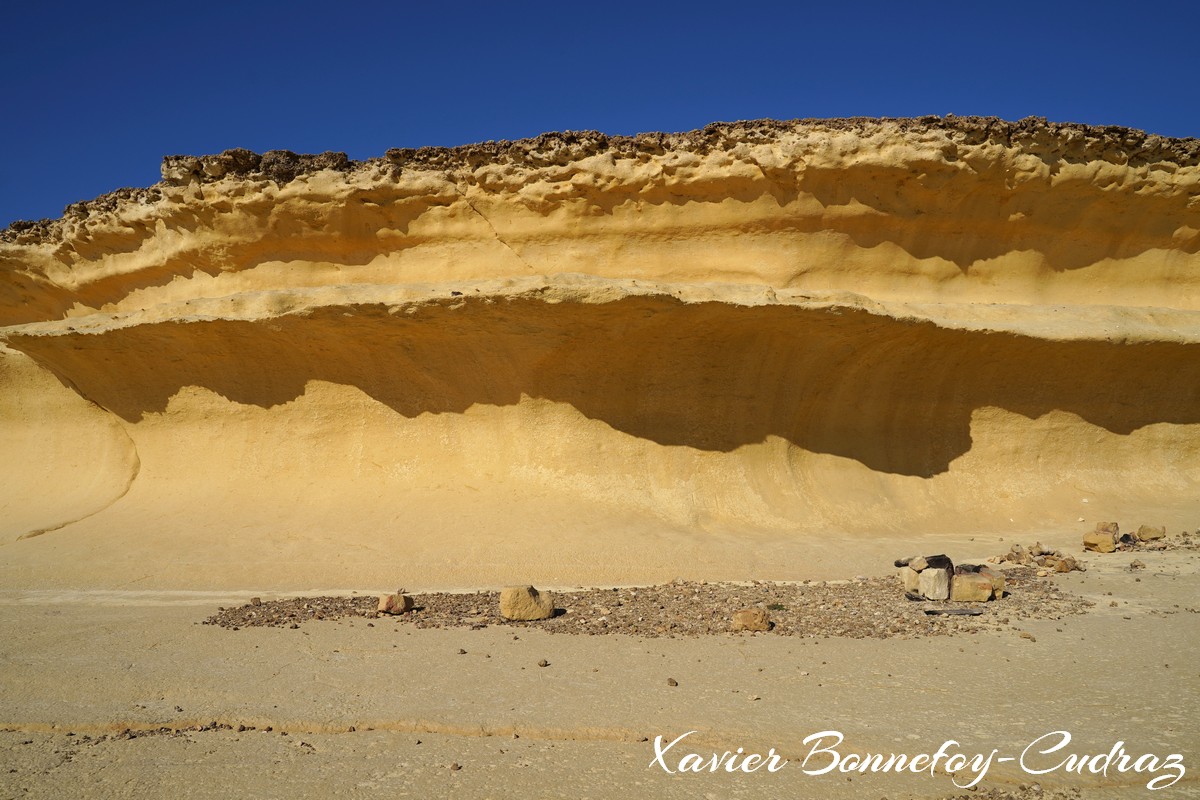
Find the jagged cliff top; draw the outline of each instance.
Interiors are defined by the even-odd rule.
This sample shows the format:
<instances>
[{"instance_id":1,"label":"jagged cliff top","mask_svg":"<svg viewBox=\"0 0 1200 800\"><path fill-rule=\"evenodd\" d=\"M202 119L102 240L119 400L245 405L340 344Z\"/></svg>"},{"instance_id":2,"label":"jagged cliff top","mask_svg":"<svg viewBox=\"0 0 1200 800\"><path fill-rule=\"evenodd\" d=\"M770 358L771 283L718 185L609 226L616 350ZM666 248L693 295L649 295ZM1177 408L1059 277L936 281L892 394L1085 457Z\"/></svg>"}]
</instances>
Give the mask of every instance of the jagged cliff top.
<instances>
[{"instance_id":1,"label":"jagged cliff top","mask_svg":"<svg viewBox=\"0 0 1200 800\"><path fill-rule=\"evenodd\" d=\"M324 170L349 171L386 166L399 171L471 169L491 163L538 167L565 163L608 151L623 159L672 151L706 153L748 143L768 143L784 132L802 131L855 132L887 125L903 133L943 132L961 144L993 143L1025 149L1043 159L1073 161L1100 160L1133 165L1164 162L1182 166L1200 165L1200 139L1165 137L1126 127L1050 122L1040 116L1011 121L988 117L946 115L909 118L850 118L719 122L685 133L643 133L631 136L609 135L596 131L551 132L527 139L490 141L451 147L392 148L379 158L356 161L339 152L300 154L285 150L273 150L260 154L244 149L231 149L219 154L200 156L175 155L163 157L161 183L151 187L118 189L91 200L68 204L63 217L82 218L96 212L112 212L122 201L153 202L161 198L160 187L212 182L230 177L274 181L281 186L303 175ZM45 219L37 221L17 220L0 232L0 241L56 239L61 231L61 220Z\"/></svg>"}]
</instances>

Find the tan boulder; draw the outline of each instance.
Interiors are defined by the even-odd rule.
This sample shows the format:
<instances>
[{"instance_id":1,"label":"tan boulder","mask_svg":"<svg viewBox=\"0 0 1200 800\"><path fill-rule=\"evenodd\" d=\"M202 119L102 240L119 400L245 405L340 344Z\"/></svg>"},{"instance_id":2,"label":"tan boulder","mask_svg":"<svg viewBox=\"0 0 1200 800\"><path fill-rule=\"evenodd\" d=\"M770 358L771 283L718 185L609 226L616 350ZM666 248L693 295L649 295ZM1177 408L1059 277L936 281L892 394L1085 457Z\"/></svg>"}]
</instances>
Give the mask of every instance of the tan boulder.
<instances>
[{"instance_id":1,"label":"tan boulder","mask_svg":"<svg viewBox=\"0 0 1200 800\"><path fill-rule=\"evenodd\" d=\"M986 602L992 598L994 590L992 580L989 576L978 572L955 574L950 586L950 600L961 602Z\"/></svg>"},{"instance_id":2,"label":"tan boulder","mask_svg":"<svg viewBox=\"0 0 1200 800\"><path fill-rule=\"evenodd\" d=\"M768 631L770 627L770 621L767 612L760 608L741 609L734 613L730 629L735 632L744 631Z\"/></svg>"},{"instance_id":3,"label":"tan boulder","mask_svg":"<svg viewBox=\"0 0 1200 800\"><path fill-rule=\"evenodd\" d=\"M1111 534L1115 540L1119 535L1119 526L1117 522L1099 522L1096 526L1096 532L1106 532Z\"/></svg>"},{"instance_id":4,"label":"tan boulder","mask_svg":"<svg viewBox=\"0 0 1200 800\"><path fill-rule=\"evenodd\" d=\"M1153 526L1143 525L1138 528L1137 535L1138 539L1142 541L1151 541L1163 539L1166 535L1166 531L1164 526Z\"/></svg>"},{"instance_id":5,"label":"tan boulder","mask_svg":"<svg viewBox=\"0 0 1200 800\"><path fill-rule=\"evenodd\" d=\"M1101 553L1110 553L1116 551L1116 535L1112 532L1099 530L1086 534L1083 538L1083 549Z\"/></svg>"},{"instance_id":6,"label":"tan boulder","mask_svg":"<svg viewBox=\"0 0 1200 800\"><path fill-rule=\"evenodd\" d=\"M1003 573L999 570L987 565L982 565L979 570L979 574L988 577L992 584L994 598L1003 598L1006 588L1006 579Z\"/></svg>"},{"instance_id":7,"label":"tan boulder","mask_svg":"<svg viewBox=\"0 0 1200 800\"><path fill-rule=\"evenodd\" d=\"M538 620L550 618L554 611L553 599L549 592L540 592L532 586L511 586L503 589L500 596L500 613L504 618L512 620Z\"/></svg>"},{"instance_id":8,"label":"tan boulder","mask_svg":"<svg viewBox=\"0 0 1200 800\"><path fill-rule=\"evenodd\" d=\"M932 568L923 570L919 575L919 593L929 600L945 600L949 598L950 586L950 571L945 569Z\"/></svg>"},{"instance_id":9,"label":"tan boulder","mask_svg":"<svg viewBox=\"0 0 1200 800\"><path fill-rule=\"evenodd\" d=\"M919 591L919 579L920 573L910 567L907 566L900 568L899 572L902 584L905 592L913 592L915 593Z\"/></svg>"},{"instance_id":10,"label":"tan boulder","mask_svg":"<svg viewBox=\"0 0 1200 800\"><path fill-rule=\"evenodd\" d=\"M908 566L915 571L920 572L927 568L928 564L926 557L921 556L910 559Z\"/></svg>"},{"instance_id":11,"label":"tan boulder","mask_svg":"<svg viewBox=\"0 0 1200 800\"><path fill-rule=\"evenodd\" d=\"M401 614L412 610L414 606L414 601L410 596L403 594L387 594L379 597L378 612L388 614Z\"/></svg>"}]
</instances>

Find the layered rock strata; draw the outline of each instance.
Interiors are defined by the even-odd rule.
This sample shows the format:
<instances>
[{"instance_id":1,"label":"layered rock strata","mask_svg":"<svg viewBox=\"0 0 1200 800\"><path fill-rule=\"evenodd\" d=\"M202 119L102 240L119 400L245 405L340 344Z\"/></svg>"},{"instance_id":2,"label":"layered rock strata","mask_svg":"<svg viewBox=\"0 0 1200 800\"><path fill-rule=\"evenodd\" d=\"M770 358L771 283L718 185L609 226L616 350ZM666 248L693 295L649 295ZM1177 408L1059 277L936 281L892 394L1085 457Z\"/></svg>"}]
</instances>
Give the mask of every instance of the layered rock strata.
<instances>
[{"instance_id":1,"label":"layered rock strata","mask_svg":"<svg viewBox=\"0 0 1200 800\"><path fill-rule=\"evenodd\" d=\"M69 536L131 570L133 558L111 554L152 539L162 560L279 561L312 582L327 574L330 553L407 563L542 564L537 580L579 576L607 555L666 570L677 553L706 564L714 544L793 541L819 533L853 537L913 532L1030 531L1071 524L1085 511L1192 524L1200 488L1200 144L1116 128L971 118L724 123L690 133L617 137L575 132L450 149L395 150L376 160L243 151L164 159L162 183L70 206L61 220L14 224L0 236L0 429L7 454L0 479L0 538L27 546Z\"/></svg>"}]
</instances>

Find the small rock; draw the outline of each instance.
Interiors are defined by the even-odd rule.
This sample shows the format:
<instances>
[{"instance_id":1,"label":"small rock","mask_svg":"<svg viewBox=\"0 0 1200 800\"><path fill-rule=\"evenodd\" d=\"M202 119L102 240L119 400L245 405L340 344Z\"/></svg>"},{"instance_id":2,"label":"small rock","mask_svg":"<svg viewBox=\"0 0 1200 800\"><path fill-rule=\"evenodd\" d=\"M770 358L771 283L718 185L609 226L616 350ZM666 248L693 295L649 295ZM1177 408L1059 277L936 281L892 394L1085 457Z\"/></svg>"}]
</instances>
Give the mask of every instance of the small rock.
<instances>
[{"instance_id":1,"label":"small rock","mask_svg":"<svg viewBox=\"0 0 1200 800\"><path fill-rule=\"evenodd\" d=\"M458 771L462 769L461 765L454 761L448 768L452 771Z\"/></svg>"},{"instance_id":2,"label":"small rock","mask_svg":"<svg viewBox=\"0 0 1200 800\"><path fill-rule=\"evenodd\" d=\"M740 609L734 613L730 629L735 632L744 631L756 632L770 630L769 616L765 610L760 608Z\"/></svg>"},{"instance_id":3,"label":"small rock","mask_svg":"<svg viewBox=\"0 0 1200 800\"><path fill-rule=\"evenodd\" d=\"M1031 641L1031 642L1035 642L1036 638L1030 633L1026 631L1022 631L1020 634L1020 637Z\"/></svg>"},{"instance_id":4,"label":"small rock","mask_svg":"<svg viewBox=\"0 0 1200 800\"><path fill-rule=\"evenodd\" d=\"M905 592L913 592L915 593L919 591L919 581L920 573L916 571L909 566L904 566L899 569L901 581Z\"/></svg>"},{"instance_id":5,"label":"small rock","mask_svg":"<svg viewBox=\"0 0 1200 800\"><path fill-rule=\"evenodd\" d=\"M538 661L538 667L540 667L544 668L549 666L551 664L545 659L543 659Z\"/></svg>"},{"instance_id":6,"label":"small rock","mask_svg":"<svg viewBox=\"0 0 1200 800\"><path fill-rule=\"evenodd\" d=\"M1085 550L1103 553L1110 553L1116 551L1116 534L1108 531L1099 530L1086 534L1083 538L1083 545ZM1110 524L1115 526L1115 522Z\"/></svg>"},{"instance_id":7,"label":"small rock","mask_svg":"<svg viewBox=\"0 0 1200 800\"><path fill-rule=\"evenodd\" d=\"M950 571L943 568L927 568L920 573L919 586L919 593L929 600L945 600L949 598L950 590Z\"/></svg>"},{"instance_id":8,"label":"small rock","mask_svg":"<svg viewBox=\"0 0 1200 800\"><path fill-rule=\"evenodd\" d=\"M1146 565L1140 560L1135 560L1130 563L1130 570L1136 570L1145 569Z\"/></svg>"},{"instance_id":9,"label":"small rock","mask_svg":"<svg viewBox=\"0 0 1200 800\"><path fill-rule=\"evenodd\" d=\"M922 556L918 556L909 560L908 567L918 572L925 570L928 566L928 561L926 557Z\"/></svg>"},{"instance_id":10,"label":"small rock","mask_svg":"<svg viewBox=\"0 0 1200 800\"><path fill-rule=\"evenodd\" d=\"M506 619L515 620L538 620L550 618L554 611L553 599L549 592L540 592L531 585L505 587L502 591L499 602L501 615Z\"/></svg>"},{"instance_id":11,"label":"small rock","mask_svg":"<svg viewBox=\"0 0 1200 800\"><path fill-rule=\"evenodd\" d=\"M677 687L678 683L676 679L672 678L667 678L667 685L671 687Z\"/></svg>"},{"instance_id":12,"label":"small rock","mask_svg":"<svg viewBox=\"0 0 1200 800\"><path fill-rule=\"evenodd\" d=\"M950 585L950 600L958 602L986 602L992 598L994 589L992 580L989 576L976 572L955 575Z\"/></svg>"},{"instance_id":13,"label":"small rock","mask_svg":"<svg viewBox=\"0 0 1200 800\"><path fill-rule=\"evenodd\" d=\"M260 597L252 597L250 600L250 604L253 606L259 606L263 603Z\"/></svg>"},{"instance_id":14,"label":"small rock","mask_svg":"<svg viewBox=\"0 0 1200 800\"><path fill-rule=\"evenodd\" d=\"M1002 598L1005 593L1007 582L1005 577L1001 571L990 566L986 565L980 565L979 574L987 576L991 580L993 588L993 596L996 598Z\"/></svg>"},{"instance_id":15,"label":"small rock","mask_svg":"<svg viewBox=\"0 0 1200 800\"><path fill-rule=\"evenodd\" d=\"M388 594L380 596L377 610L379 613L392 614L392 615L405 613L411 611L414 607L414 601L410 596L402 594Z\"/></svg>"},{"instance_id":16,"label":"small rock","mask_svg":"<svg viewBox=\"0 0 1200 800\"><path fill-rule=\"evenodd\" d=\"M1142 541L1153 541L1165 538L1166 534L1165 526L1153 527L1155 526L1141 525L1137 532L1137 538Z\"/></svg>"},{"instance_id":17,"label":"small rock","mask_svg":"<svg viewBox=\"0 0 1200 800\"><path fill-rule=\"evenodd\" d=\"M925 556L926 565L925 569L943 569L952 572L954 566L952 560L945 554Z\"/></svg>"}]
</instances>

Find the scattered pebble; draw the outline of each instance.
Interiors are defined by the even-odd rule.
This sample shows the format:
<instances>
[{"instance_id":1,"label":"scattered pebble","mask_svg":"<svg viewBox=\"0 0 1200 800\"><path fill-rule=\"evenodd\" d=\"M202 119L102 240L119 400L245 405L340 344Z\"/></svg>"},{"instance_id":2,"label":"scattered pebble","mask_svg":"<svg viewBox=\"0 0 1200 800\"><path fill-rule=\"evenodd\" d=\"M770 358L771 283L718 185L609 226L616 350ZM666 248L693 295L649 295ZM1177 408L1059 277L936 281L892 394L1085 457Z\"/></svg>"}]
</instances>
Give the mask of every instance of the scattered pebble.
<instances>
[{"instance_id":1,"label":"scattered pebble","mask_svg":"<svg viewBox=\"0 0 1200 800\"><path fill-rule=\"evenodd\" d=\"M586 635L626 634L647 637L687 637L728 634L730 615L739 608L770 608L771 634L809 638L907 638L997 630L1011 620L1054 619L1085 612L1092 603L1057 586L1052 578L1036 578L1035 568L1016 566L1004 569L1008 595L984 604L970 604L986 611L981 617L927 616L924 610L956 607L951 603L932 601L910 602L897 595L894 576L847 582L774 583L758 582L751 584L688 582L636 588L598 589L555 592L556 604L566 612L545 620L519 622L504 620L498 612L498 592L413 594L414 609L392 622L422 628L535 627L547 632ZM295 629L308 622L358 617L377 618L376 598L369 597L301 597L223 609L203 622L233 630L265 626Z\"/></svg>"}]
</instances>

